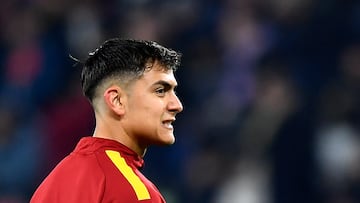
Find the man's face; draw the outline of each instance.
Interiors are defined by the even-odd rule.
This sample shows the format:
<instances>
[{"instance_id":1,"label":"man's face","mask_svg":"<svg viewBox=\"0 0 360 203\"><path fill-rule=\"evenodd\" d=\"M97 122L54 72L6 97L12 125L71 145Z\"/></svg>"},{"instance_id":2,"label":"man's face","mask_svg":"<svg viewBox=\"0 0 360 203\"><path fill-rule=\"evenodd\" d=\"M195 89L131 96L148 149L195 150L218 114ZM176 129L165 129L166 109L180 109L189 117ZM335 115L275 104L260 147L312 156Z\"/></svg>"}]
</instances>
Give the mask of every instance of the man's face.
<instances>
[{"instance_id":1,"label":"man's face","mask_svg":"<svg viewBox=\"0 0 360 203\"><path fill-rule=\"evenodd\" d=\"M136 142L141 146L146 147L153 144L159 145L164 144L173 144L175 140L173 132L174 131L172 123L175 121L176 114L182 111L183 107L179 99L176 95L174 89L177 85L177 83L172 70L165 70L156 62L150 70L146 70L142 77L133 84L129 90L125 112L124 119L126 133Z\"/></svg>"}]
</instances>

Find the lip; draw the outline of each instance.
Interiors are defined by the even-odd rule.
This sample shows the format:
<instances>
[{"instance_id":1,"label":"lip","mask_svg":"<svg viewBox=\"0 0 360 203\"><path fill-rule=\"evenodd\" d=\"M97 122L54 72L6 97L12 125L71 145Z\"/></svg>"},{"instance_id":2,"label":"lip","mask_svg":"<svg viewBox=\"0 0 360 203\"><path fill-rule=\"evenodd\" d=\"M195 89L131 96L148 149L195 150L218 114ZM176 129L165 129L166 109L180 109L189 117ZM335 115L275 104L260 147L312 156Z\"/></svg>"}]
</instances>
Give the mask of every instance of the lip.
<instances>
[{"instance_id":1,"label":"lip","mask_svg":"<svg viewBox=\"0 0 360 203\"><path fill-rule=\"evenodd\" d=\"M170 119L164 120L162 121L162 125L166 128L172 130L173 129L173 125L171 124L177 119L172 118L174 119Z\"/></svg>"}]
</instances>

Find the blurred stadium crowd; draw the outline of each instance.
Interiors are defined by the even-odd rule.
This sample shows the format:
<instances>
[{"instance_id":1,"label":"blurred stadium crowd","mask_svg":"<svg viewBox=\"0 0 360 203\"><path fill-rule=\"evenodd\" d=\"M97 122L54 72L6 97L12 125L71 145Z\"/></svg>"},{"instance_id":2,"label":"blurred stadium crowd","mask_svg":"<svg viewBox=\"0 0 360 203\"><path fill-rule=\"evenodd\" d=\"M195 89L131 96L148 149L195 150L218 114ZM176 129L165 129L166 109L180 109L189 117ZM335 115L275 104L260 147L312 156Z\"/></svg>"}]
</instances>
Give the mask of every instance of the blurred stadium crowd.
<instances>
[{"instance_id":1,"label":"blurred stadium crowd","mask_svg":"<svg viewBox=\"0 0 360 203\"><path fill-rule=\"evenodd\" d=\"M175 145L168 147L151 147L146 155L144 172L157 184L169 203L355 203L360 201L360 0L278 0L269 1L255 0L138 0L1 0L0 12L0 203L27 203L33 191L48 172L67 154L72 150L80 137L91 135L94 125L92 109L80 92L79 69L68 55L81 59L106 39L114 37L128 37L154 40L183 53L182 67L176 73L179 84L178 93L184 104L184 112L179 115L175 125L177 141Z\"/></svg>"}]
</instances>

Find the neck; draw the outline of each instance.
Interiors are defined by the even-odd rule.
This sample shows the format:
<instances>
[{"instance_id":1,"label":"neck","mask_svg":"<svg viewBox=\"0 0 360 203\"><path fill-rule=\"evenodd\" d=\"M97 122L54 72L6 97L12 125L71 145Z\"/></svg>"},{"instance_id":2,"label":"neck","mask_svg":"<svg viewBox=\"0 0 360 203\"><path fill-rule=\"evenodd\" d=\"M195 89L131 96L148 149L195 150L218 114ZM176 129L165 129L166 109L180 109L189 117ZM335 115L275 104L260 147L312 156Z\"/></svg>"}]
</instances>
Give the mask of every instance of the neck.
<instances>
[{"instance_id":1,"label":"neck","mask_svg":"<svg viewBox=\"0 0 360 203\"><path fill-rule=\"evenodd\" d=\"M96 122L96 127L94 132L93 137L105 138L106 139L114 140L128 147L139 155L139 156L144 157L146 150L146 148L141 147L134 139L127 134L123 128L117 126L121 126L118 120L117 121L113 121L109 120L105 121L102 119L98 119L97 117Z\"/></svg>"}]
</instances>

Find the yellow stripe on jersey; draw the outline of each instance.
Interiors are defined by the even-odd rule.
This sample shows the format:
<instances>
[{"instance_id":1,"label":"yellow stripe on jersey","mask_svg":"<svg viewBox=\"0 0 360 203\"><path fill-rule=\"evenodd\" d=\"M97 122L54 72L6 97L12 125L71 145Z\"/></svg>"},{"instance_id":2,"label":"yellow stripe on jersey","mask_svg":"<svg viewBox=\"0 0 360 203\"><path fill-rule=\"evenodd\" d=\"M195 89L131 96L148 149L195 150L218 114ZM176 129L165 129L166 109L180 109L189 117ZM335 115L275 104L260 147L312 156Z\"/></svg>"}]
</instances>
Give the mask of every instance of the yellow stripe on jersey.
<instances>
[{"instance_id":1,"label":"yellow stripe on jersey","mask_svg":"<svg viewBox=\"0 0 360 203\"><path fill-rule=\"evenodd\" d=\"M125 159L121 156L119 152L111 150L107 150L105 151L108 156L115 165L128 181L131 185L135 192L138 199L139 200L143 200L150 199L150 195L146 187L142 181L140 179L134 172L130 166L126 163Z\"/></svg>"}]
</instances>

